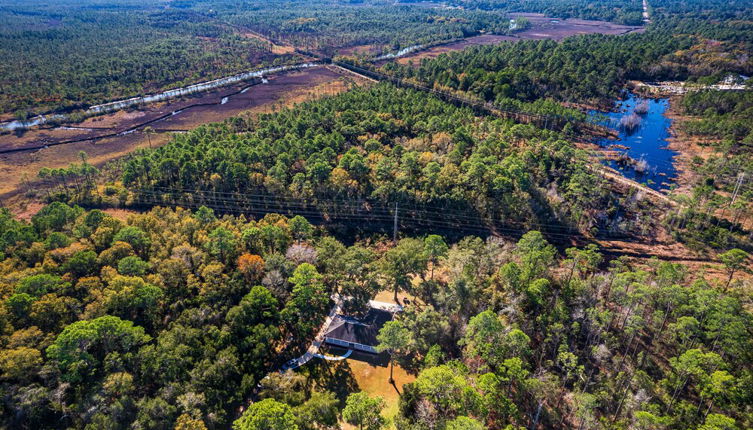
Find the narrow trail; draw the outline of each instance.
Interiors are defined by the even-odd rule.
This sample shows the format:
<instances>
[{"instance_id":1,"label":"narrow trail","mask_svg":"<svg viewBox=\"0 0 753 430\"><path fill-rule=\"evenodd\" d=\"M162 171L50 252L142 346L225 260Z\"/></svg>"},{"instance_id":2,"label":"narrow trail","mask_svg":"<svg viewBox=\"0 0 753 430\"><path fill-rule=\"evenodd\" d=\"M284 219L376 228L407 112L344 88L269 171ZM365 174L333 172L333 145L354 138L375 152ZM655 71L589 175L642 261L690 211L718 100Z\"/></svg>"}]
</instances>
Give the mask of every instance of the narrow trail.
<instances>
[{"instance_id":1,"label":"narrow trail","mask_svg":"<svg viewBox=\"0 0 753 430\"><path fill-rule=\"evenodd\" d=\"M678 203L665 194L650 188L633 180L627 178L618 173L611 171L607 167L601 166L593 167L593 170L609 180L635 189L648 195L652 198L656 199L660 202L669 204L671 206L677 206Z\"/></svg>"},{"instance_id":2,"label":"narrow trail","mask_svg":"<svg viewBox=\"0 0 753 430\"><path fill-rule=\"evenodd\" d=\"M317 62L304 62L302 63L271 67L240 73L183 87L142 96L116 100L90 107L82 113L86 116L95 116L120 111L131 107L167 101L193 94L201 93L261 78L267 75L294 70L299 70L319 66ZM64 114L54 114L50 115L41 115L25 121L10 121L0 123L0 129L12 131L43 125L51 121L64 121L70 117Z\"/></svg>"},{"instance_id":3,"label":"narrow trail","mask_svg":"<svg viewBox=\"0 0 753 430\"><path fill-rule=\"evenodd\" d=\"M334 70L338 73L343 74L341 75L355 76L373 83L377 83L380 82L376 79L360 74L334 63L328 67L333 70Z\"/></svg>"},{"instance_id":4,"label":"narrow trail","mask_svg":"<svg viewBox=\"0 0 753 430\"><path fill-rule=\"evenodd\" d=\"M223 104L233 97L246 92L250 88L263 82L263 76L245 81L246 85L236 91L219 96L216 101L193 103L173 111L165 113L159 116L126 127L116 128L101 128L103 127L89 128L93 130L110 131L105 133L77 138L60 140L55 142L43 143L31 146L25 146L14 148L0 149L0 154L9 154L21 152L37 151L54 146L87 142L93 142L104 139L111 138L128 134L135 132L147 126L155 124L164 120L197 108L203 107L218 106ZM185 129L171 129L166 128L154 130L160 133L168 132L183 133L190 130ZM294 65L283 70L279 70L272 74L282 74L298 70ZM61 128L81 129L86 130L86 127L67 126L58 127ZM307 69L318 67L322 65L313 65L304 67Z\"/></svg>"}]
</instances>

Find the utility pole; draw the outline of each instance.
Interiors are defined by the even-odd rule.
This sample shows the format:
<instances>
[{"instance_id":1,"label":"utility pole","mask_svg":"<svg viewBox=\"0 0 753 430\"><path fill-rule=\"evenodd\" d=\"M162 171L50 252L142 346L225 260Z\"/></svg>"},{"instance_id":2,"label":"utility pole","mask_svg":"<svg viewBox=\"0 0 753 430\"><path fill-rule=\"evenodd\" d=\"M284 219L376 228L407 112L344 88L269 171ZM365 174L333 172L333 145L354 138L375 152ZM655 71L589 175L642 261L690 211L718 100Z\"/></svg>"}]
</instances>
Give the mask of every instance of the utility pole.
<instances>
[{"instance_id":1,"label":"utility pole","mask_svg":"<svg viewBox=\"0 0 753 430\"><path fill-rule=\"evenodd\" d=\"M721 217L717 219L716 226L718 227L721 221L721 218L725 215L727 208L731 209L736 200L738 196L744 180L745 174L744 172L739 173L736 179L736 183L734 189L730 202L727 207L723 209Z\"/></svg>"},{"instance_id":2,"label":"utility pole","mask_svg":"<svg viewBox=\"0 0 753 430\"><path fill-rule=\"evenodd\" d=\"M738 175L732 198L730 203L730 207L734 203L737 197L743 182L745 175L744 171Z\"/></svg>"},{"instance_id":3,"label":"utility pole","mask_svg":"<svg viewBox=\"0 0 753 430\"><path fill-rule=\"evenodd\" d=\"M398 204L396 201L394 214L393 233L393 243L397 243L398 222Z\"/></svg>"}]
</instances>

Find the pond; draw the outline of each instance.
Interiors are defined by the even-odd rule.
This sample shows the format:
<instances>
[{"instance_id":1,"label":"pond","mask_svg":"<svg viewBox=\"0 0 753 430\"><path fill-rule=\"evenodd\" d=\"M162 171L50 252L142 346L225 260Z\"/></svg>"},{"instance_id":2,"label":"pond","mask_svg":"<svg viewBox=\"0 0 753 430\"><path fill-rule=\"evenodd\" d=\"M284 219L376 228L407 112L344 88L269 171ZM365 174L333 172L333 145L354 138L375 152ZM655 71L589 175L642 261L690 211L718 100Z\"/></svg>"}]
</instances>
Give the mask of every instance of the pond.
<instances>
[{"instance_id":1,"label":"pond","mask_svg":"<svg viewBox=\"0 0 753 430\"><path fill-rule=\"evenodd\" d=\"M604 139L597 142L600 146L608 151L604 163L622 173L626 177L647 185L654 190L667 190L672 185L676 172L673 160L677 153L667 147L672 120L664 116L670 104L668 99L642 99L632 94L625 99L617 101L615 111L600 113L606 118L603 123L619 133L619 140Z\"/></svg>"}]
</instances>

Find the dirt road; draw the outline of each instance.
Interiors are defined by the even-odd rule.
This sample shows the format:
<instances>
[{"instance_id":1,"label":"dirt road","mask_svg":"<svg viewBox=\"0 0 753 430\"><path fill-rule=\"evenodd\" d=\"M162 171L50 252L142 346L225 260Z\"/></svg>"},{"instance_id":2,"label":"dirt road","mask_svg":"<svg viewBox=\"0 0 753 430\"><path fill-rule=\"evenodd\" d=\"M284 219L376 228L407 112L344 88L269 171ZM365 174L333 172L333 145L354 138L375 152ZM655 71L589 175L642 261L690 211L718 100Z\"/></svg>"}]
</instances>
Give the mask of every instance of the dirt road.
<instances>
[{"instance_id":1,"label":"dirt road","mask_svg":"<svg viewBox=\"0 0 753 430\"><path fill-rule=\"evenodd\" d=\"M11 197L34 187L34 179L41 168L61 168L78 161L78 153L85 150L91 163L100 166L140 148L148 147L148 137L142 133L144 123L167 114L164 120L149 124L159 133L151 137L153 147L159 146L169 141L172 132L192 129L202 124L216 122L248 112L252 114L271 111L282 106L288 106L308 100L345 91L353 85L368 84L367 80L359 79L351 74L345 75L328 67L322 66L301 71L270 76L266 84L255 85L221 103L229 92L237 91L239 87L235 87L202 94L183 103L157 104L130 111L124 111L89 119L73 128L39 129L20 134L0 136L0 147L9 148L36 147L64 140L87 138L81 142L47 147L41 150L25 151L0 155L0 201L6 204ZM96 137L114 132L119 135L106 138ZM198 104L195 108L181 109L187 104ZM118 133L135 127L135 131L125 134Z\"/></svg>"}]
</instances>

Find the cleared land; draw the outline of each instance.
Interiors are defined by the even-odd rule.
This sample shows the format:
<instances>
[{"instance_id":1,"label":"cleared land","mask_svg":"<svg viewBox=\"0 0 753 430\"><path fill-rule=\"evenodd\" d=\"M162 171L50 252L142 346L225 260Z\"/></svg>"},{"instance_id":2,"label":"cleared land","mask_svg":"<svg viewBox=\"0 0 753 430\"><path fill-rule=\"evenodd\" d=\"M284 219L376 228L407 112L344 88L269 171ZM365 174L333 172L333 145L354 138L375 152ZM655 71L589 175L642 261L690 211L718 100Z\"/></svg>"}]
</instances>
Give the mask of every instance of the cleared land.
<instances>
[{"instance_id":1,"label":"cleared land","mask_svg":"<svg viewBox=\"0 0 753 430\"><path fill-rule=\"evenodd\" d=\"M281 106L288 106L314 98L346 91L350 86L365 82L328 67L317 67L268 77L268 83L251 86L247 91L228 98L226 104L221 104L223 98L239 90L242 86L205 93L183 101L166 104L151 105L138 110L127 111L89 119L75 126L83 128L73 130L65 128L32 130L20 135L0 135L0 150L42 146L75 139L91 139L86 141L53 146L40 150L18 152L0 155L0 197L7 206L9 198L26 190L27 186L31 185L42 167L59 168L78 161L78 153L85 150L91 163L100 166L135 150L149 146L149 137L142 133L143 124L173 112L182 111L150 125L159 133L151 137L152 145L157 147L169 141L171 130L188 130L205 123L216 122L247 112L252 114L270 111ZM133 133L100 139L96 137L135 128ZM180 111L187 106L204 103L208 104Z\"/></svg>"},{"instance_id":2,"label":"cleared land","mask_svg":"<svg viewBox=\"0 0 753 430\"><path fill-rule=\"evenodd\" d=\"M397 62L403 64L410 62L417 64L424 58L434 58L444 53L462 50L470 46L491 45L506 41L535 40L553 39L558 41L570 36L586 34L596 34L619 35L643 31L643 27L621 25L603 21L596 21L577 19L558 19L545 16L541 14L527 13L519 13L512 16L526 17L531 23L531 28L510 36L489 34L470 37L463 40L433 47L399 58Z\"/></svg>"},{"instance_id":3,"label":"cleared land","mask_svg":"<svg viewBox=\"0 0 753 430\"><path fill-rule=\"evenodd\" d=\"M144 125L150 125L158 131L183 131L194 127L200 123L219 121L260 105L264 105L279 100L281 94L286 94L285 101L290 97L290 92L331 82L332 88L318 88L319 93L330 91L335 92L338 85L338 76L322 66L299 73L285 73L268 77L268 82L241 83L210 92L201 93L171 102L150 104L143 107L90 118L75 125L52 128L46 127L36 128L26 132L0 136L0 151L41 147L47 145L53 145L72 140L94 140L114 134L137 130Z\"/></svg>"},{"instance_id":4,"label":"cleared land","mask_svg":"<svg viewBox=\"0 0 753 430\"><path fill-rule=\"evenodd\" d=\"M389 366L385 367L371 364L367 362L348 359L346 361L355 379L359 390L367 392L371 396L379 396L383 398L386 406L382 413L385 418L390 419L394 418L398 414L399 394L403 392L403 385L415 381L415 376L409 374L403 369L396 365L393 374L395 385L389 384L389 379L390 371ZM390 428L394 428L393 424Z\"/></svg>"}]
</instances>

